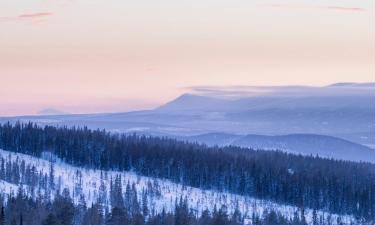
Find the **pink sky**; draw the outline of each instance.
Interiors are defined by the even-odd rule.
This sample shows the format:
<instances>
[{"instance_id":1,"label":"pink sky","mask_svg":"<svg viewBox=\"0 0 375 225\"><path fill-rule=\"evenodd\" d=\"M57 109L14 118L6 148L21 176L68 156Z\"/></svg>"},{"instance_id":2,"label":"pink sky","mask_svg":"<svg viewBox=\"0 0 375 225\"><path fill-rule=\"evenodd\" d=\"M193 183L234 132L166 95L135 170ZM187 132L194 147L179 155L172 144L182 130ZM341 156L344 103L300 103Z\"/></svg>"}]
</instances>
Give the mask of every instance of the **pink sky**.
<instances>
[{"instance_id":1,"label":"pink sky","mask_svg":"<svg viewBox=\"0 0 375 225\"><path fill-rule=\"evenodd\" d=\"M0 72L1 83L0 94L0 115L12 115L33 114L42 109L51 107L75 113L121 111L150 108L157 106L186 91L185 87L205 85L289 85L293 84L320 85L344 81L366 82L375 81L375 3L371 0L358 1L348 0L253 1L237 0L176 1L168 0L155 1L99 0L36 0L31 2L24 0L3 0L0 4Z\"/></svg>"}]
</instances>

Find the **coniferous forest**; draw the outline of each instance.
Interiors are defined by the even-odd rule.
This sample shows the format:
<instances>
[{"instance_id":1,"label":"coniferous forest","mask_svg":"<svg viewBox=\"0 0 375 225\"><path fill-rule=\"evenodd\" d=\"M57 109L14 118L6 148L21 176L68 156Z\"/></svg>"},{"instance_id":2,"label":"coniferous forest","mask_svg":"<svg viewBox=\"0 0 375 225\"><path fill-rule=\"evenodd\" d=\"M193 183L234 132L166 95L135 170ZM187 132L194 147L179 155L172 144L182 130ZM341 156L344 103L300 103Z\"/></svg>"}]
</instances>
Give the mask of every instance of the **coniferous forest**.
<instances>
[{"instance_id":1,"label":"coniferous forest","mask_svg":"<svg viewBox=\"0 0 375 225\"><path fill-rule=\"evenodd\" d=\"M185 199L179 199L173 212L167 212L163 211L157 214L150 214L144 211L137 204L128 205L126 204L121 207L113 207L109 212L105 212L103 208L100 204L95 204L88 206L83 201L77 205L73 204L69 194L65 189L62 193L57 194L54 200L44 201L40 199L34 200L25 196L20 188L16 196L7 199L7 203L6 207L1 207L0 218L0 224L5 225L70 225L74 224L91 225L192 225L241 225L245 224L260 225L307 225L303 210L295 212L292 218L287 218L276 211L272 210L265 212L262 217L255 214L246 222L239 211L235 211L232 215L228 215L225 208L215 209L212 213L205 211L200 215L196 215L193 211L189 210L189 206ZM314 214L312 220L312 225L321 225L342 224L340 217L334 221L329 217L324 219Z\"/></svg>"},{"instance_id":2,"label":"coniferous forest","mask_svg":"<svg viewBox=\"0 0 375 225\"><path fill-rule=\"evenodd\" d=\"M229 192L304 208L327 211L332 213L353 215L357 218L372 221L375 217L375 178L375 165L367 163L358 163L324 159L318 157L295 155L274 151L265 151L231 147L220 148L182 142L167 138L151 137L109 133L103 130L91 130L83 128L51 127L53 126L39 127L33 123L24 124L18 123L13 125L9 123L0 125L0 149L41 157L42 153L49 152L69 163L81 167L108 170L132 171L144 176L169 179L174 182L199 188ZM211 214L207 212L197 216L188 210L188 203L181 199L174 213L164 213L151 215L140 212L139 207L123 203L111 204L115 206L106 213L103 208L93 205L89 206L72 204L68 191L63 191L56 197L47 201L29 199L20 190L17 195L9 198L2 212L2 220L9 224L23 224L25 220L30 224L107 224L226 224L244 224L240 214L228 216L223 208ZM285 218L273 210L260 217L254 215L252 224L304 224L303 213L297 212L293 219ZM27 214L34 211L33 215L42 215L32 223ZM329 221L315 219L316 224L330 224ZM26 212L12 215L16 212Z\"/></svg>"}]
</instances>

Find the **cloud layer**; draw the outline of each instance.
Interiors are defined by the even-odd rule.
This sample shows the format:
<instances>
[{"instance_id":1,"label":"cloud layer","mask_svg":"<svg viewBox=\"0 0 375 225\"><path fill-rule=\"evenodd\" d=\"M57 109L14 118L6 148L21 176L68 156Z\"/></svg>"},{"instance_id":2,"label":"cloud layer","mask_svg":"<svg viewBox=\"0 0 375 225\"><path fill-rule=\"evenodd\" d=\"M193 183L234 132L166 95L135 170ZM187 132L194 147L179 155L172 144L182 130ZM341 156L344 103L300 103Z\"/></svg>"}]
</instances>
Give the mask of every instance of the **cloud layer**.
<instances>
[{"instance_id":1,"label":"cloud layer","mask_svg":"<svg viewBox=\"0 0 375 225\"><path fill-rule=\"evenodd\" d=\"M230 99L238 99L247 97L260 96L279 96L277 97L286 96L344 96L375 96L375 83L339 83L320 87L308 86L219 86L207 86L189 87L187 88L191 93L204 96L211 97Z\"/></svg>"}]
</instances>

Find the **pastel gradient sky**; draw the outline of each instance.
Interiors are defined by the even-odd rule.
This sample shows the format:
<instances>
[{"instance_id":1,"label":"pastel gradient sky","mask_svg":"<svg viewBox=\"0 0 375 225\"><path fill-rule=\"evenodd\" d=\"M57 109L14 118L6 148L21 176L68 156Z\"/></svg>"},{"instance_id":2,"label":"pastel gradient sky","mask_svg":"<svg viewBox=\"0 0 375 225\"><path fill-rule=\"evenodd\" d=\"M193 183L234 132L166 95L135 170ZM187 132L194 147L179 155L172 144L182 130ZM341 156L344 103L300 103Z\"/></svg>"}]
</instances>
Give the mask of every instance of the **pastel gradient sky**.
<instances>
[{"instance_id":1,"label":"pastel gradient sky","mask_svg":"<svg viewBox=\"0 0 375 225\"><path fill-rule=\"evenodd\" d=\"M375 0L188 0L22 0L0 0L0 115L11 115L34 114L44 108L57 108L61 110L76 113L125 111L155 107L187 91L185 87L208 85L324 85L336 82L375 82Z\"/></svg>"}]
</instances>

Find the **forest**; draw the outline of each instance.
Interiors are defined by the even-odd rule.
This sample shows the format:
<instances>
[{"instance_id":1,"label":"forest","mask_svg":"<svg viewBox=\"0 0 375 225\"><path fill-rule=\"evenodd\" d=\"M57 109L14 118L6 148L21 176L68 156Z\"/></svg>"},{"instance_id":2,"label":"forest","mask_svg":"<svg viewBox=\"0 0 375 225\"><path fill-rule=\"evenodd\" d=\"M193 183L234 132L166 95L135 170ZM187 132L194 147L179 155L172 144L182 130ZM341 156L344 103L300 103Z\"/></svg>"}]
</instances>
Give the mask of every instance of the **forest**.
<instances>
[{"instance_id":1,"label":"forest","mask_svg":"<svg viewBox=\"0 0 375 225\"><path fill-rule=\"evenodd\" d=\"M111 210L106 212L100 203L94 204L89 206L83 201L76 205L72 202L69 191L65 190L57 194L53 200L49 199L38 198L34 200L25 196L21 187L16 195L9 198L6 205L1 207L0 218L0 225L71 225L75 224L84 225L245 225L249 224L254 225L308 225L303 210L295 212L292 218L287 218L275 210L271 210L264 213L262 217L254 213L249 221L245 221L243 217L238 210L229 217L224 206L219 209L215 209L212 213L205 211L200 215L196 215L193 211L189 210L189 206L186 200L179 199L173 212L168 213L164 211L157 214L151 214L145 208L141 207L141 203L133 196L129 195L132 199L123 199L122 195L114 196L117 202L122 201L121 205L115 205ZM330 217L324 218L313 213L311 225L333 225L331 224L343 225L340 216L335 221ZM360 224L352 222L349 224ZM3 203L5 199L0 199Z\"/></svg>"},{"instance_id":2,"label":"forest","mask_svg":"<svg viewBox=\"0 0 375 225\"><path fill-rule=\"evenodd\" d=\"M316 156L305 156L288 154L278 151L268 151L256 150L234 147L209 147L193 143L188 143L166 138L119 134L110 133L104 130L91 130L87 128L63 127L56 127L50 126L40 127L32 123L23 124L19 123L13 124L8 123L0 125L0 149L41 157L42 153L49 152L57 156L66 162L81 167L108 170L132 171L145 176L168 179L174 182L199 188L230 192L262 199L271 200L278 203L294 205L302 209L307 208L318 210L325 210L332 213L353 215L359 219L373 220L375 216L375 194L375 166L368 163L358 163L328 159L323 159ZM271 212L263 218L258 218L260 224L303 224L303 216L296 217L294 222L282 217L275 212ZM174 215L155 215L147 219L147 223L165 224L172 218L177 219L179 215L176 211ZM41 210L47 207L53 207L60 198L56 198L54 202L48 201L36 207ZM109 215L122 214L124 204L120 203L118 207L113 207ZM176 224L198 224L204 215L190 218L189 222ZM39 204L28 199L21 198L25 203L23 207ZM7 208L12 207L12 201L16 201L19 197L20 193L15 197L8 200ZM44 219L57 220L59 214L55 213ZM68 194L64 193L61 201L67 203ZM215 213L202 219L215 220ZM8 223L12 221L7 214L10 210L5 209L5 213ZM267 223L268 219L284 221L276 223ZM91 213L95 206L91 206L85 213ZM222 223L216 222L212 224L227 224L229 220ZM319 224L329 224L321 220ZM19 224L21 218L15 218ZM108 222L112 219L104 218ZM47 224L61 224L56 222Z\"/></svg>"}]
</instances>

